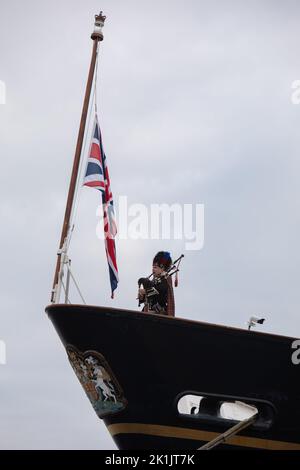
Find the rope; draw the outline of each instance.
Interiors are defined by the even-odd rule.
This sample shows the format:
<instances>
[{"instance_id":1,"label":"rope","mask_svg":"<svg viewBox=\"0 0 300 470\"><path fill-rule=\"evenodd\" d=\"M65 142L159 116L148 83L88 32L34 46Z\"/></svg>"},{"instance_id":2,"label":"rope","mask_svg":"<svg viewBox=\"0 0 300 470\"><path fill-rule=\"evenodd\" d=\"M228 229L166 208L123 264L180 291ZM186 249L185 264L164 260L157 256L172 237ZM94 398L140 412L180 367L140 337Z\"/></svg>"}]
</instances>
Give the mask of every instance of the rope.
<instances>
[{"instance_id":1,"label":"rope","mask_svg":"<svg viewBox=\"0 0 300 470\"><path fill-rule=\"evenodd\" d=\"M98 68L99 46L98 42L96 53L96 57L95 72L93 80L93 89L91 95L91 99L89 104L89 108L86 127L81 154L77 180L76 183L74 197L74 203L70 219L70 225L67 236L66 245L66 252L68 252L74 230L77 215L78 211L79 203L81 193L83 176L82 177L83 160L84 160L83 156L86 155L87 139L89 133L92 110L93 110L93 103L96 115L97 113L97 82ZM86 305L86 303L72 272L68 263L67 269L69 274L73 281L79 295L83 303ZM66 287L62 279L61 282L67 303L71 304L69 297Z\"/></svg>"},{"instance_id":2,"label":"rope","mask_svg":"<svg viewBox=\"0 0 300 470\"><path fill-rule=\"evenodd\" d=\"M68 266L67 269L74 283L80 297L83 303L86 305L86 303L80 290L78 285L70 268L68 264ZM61 284L66 298L67 298L67 303L71 304L71 302L65 285L63 281L64 280L61 280Z\"/></svg>"},{"instance_id":3,"label":"rope","mask_svg":"<svg viewBox=\"0 0 300 470\"><path fill-rule=\"evenodd\" d=\"M70 275L81 298L81 299L86 306L86 303L84 299L77 283L73 275L71 270L68 268Z\"/></svg>"},{"instance_id":4,"label":"rope","mask_svg":"<svg viewBox=\"0 0 300 470\"><path fill-rule=\"evenodd\" d=\"M66 291L66 288L64 284L63 280L61 280L61 284L63 288L65 296L67 295ZM67 296L67 303L71 304L69 297Z\"/></svg>"},{"instance_id":5,"label":"rope","mask_svg":"<svg viewBox=\"0 0 300 470\"><path fill-rule=\"evenodd\" d=\"M67 245L67 249L69 248L74 228L77 215L80 197L81 193L82 185L82 178L81 174L82 172L83 160L82 155L85 155L86 149L88 130L90 126L91 112L93 108L91 105L89 110L87 126L86 128L87 130L84 137L83 147L81 155L80 164L78 172L78 176L76 184L75 193L74 198L75 202L70 219L73 222L69 225L71 225L71 229L69 229ZM93 95L92 100L95 99Z\"/></svg>"},{"instance_id":6,"label":"rope","mask_svg":"<svg viewBox=\"0 0 300 470\"><path fill-rule=\"evenodd\" d=\"M97 50L96 60L95 73L95 79L94 84L95 82L94 91L94 97L95 113L97 116L97 84L98 70L98 66L99 48L99 43L98 41Z\"/></svg>"},{"instance_id":7,"label":"rope","mask_svg":"<svg viewBox=\"0 0 300 470\"><path fill-rule=\"evenodd\" d=\"M92 99L90 100L88 116L86 130L84 137L83 145L81 154L80 163L76 185L75 190L74 198L75 202L70 219L73 222L70 224L71 228L69 230L67 244L67 251L69 248L73 233L76 219L77 215L82 186L82 179L83 181L82 172L83 160L82 156L86 155L86 151L87 139L89 132L92 111L93 109L93 102L95 107L95 112L97 115L97 100L96 96L97 90L97 80L98 68L99 46L99 42L97 46L96 56L95 73L93 81L93 86Z\"/></svg>"}]
</instances>

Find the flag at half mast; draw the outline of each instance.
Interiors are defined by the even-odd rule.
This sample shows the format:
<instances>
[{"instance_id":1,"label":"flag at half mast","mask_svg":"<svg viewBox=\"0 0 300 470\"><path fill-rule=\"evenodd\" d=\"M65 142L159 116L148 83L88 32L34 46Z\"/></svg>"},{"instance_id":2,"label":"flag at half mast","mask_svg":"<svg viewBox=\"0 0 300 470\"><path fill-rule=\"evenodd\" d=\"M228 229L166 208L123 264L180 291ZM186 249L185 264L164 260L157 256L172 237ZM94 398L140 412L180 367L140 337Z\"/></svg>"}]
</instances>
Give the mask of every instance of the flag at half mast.
<instances>
[{"instance_id":1,"label":"flag at half mast","mask_svg":"<svg viewBox=\"0 0 300 470\"><path fill-rule=\"evenodd\" d=\"M109 270L112 298L114 295L114 291L117 287L118 283L118 271L116 257L115 237L117 232L114 210L113 198L110 186L110 181L106 157L103 149L101 133L99 124L96 114L94 125L89 155L83 185L91 187L100 190L102 194L102 203L103 211L104 231L105 247Z\"/></svg>"}]
</instances>

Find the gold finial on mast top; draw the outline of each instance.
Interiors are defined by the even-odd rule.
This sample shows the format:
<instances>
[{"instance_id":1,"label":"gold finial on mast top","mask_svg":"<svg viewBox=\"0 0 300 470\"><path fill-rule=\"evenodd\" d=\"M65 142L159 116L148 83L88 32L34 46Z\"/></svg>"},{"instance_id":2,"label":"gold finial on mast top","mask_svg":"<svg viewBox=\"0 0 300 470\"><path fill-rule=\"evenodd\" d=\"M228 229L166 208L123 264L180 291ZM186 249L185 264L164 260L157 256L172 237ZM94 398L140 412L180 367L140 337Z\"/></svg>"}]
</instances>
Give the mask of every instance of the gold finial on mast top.
<instances>
[{"instance_id":1,"label":"gold finial on mast top","mask_svg":"<svg viewBox=\"0 0 300 470\"><path fill-rule=\"evenodd\" d=\"M94 30L91 36L91 37L93 40L97 39L97 40L101 41L103 40L103 36L102 29L103 28L106 17L107 16L104 16L102 11L100 11L100 14L95 16Z\"/></svg>"}]
</instances>

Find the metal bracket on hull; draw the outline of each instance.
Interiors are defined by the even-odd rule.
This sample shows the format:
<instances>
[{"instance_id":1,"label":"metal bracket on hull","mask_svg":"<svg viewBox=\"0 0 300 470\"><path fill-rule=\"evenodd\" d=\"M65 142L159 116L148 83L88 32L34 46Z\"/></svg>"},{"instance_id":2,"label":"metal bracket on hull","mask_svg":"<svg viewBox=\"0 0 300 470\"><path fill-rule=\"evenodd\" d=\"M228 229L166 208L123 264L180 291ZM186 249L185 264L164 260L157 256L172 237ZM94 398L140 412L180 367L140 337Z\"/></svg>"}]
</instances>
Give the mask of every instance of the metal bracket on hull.
<instances>
[{"instance_id":1,"label":"metal bracket on hull","mask_svg":"<svg viewBox=\"0 0 300 470\"><path fill-rule=\"evenodd\" d=\"M248 427L253 424L256 420L258 416L258 413L255 413L254 415L247 419L242 421L231 428L216 438L197 449L198 450L210 450L215 447L226 442L228 439L235 435L240 431Z\"/></svg>"}]
</instances>

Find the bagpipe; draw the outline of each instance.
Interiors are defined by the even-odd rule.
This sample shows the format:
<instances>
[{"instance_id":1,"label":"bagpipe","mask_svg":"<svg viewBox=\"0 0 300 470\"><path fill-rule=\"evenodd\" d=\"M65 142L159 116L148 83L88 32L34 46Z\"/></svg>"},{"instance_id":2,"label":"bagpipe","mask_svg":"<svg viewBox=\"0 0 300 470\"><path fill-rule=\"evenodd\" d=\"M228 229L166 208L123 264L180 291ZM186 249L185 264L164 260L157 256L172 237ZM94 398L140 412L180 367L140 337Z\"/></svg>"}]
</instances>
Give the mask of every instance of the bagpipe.
<instances>
[{"instance_id":1,"label":"bagpipe","mask_svg":"<svg viewBox=\"0 0 300 470\"><path fill-rule=\"evenodd\" d=\"M148 277L144 278L139 278L138 283L138 287L140 289L142 285L145 291L145 301L147 301L148 297L158 294L158 291L156 290L152 280L150 279L154 276L152 272ZM173 262L168 269L164 272L163 277L167 279L175 274L175 287L179 286L178 285L178 277L179 267L182 260L185 254L183 254ZM144 301L138 291L138 295L137 300L139 300L139 307L142 301L143 303Z\"/></svg>"}]
</instances>

